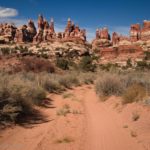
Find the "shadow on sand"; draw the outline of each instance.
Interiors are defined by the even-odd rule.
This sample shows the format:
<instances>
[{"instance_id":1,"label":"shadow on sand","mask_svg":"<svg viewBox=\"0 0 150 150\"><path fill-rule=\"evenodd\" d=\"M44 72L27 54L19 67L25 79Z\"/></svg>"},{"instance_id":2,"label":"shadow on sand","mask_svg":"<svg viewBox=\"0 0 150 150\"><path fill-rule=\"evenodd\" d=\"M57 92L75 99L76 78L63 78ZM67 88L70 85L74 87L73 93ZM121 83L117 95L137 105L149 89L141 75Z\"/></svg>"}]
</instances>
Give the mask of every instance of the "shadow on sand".
<instances>
[{"instance_id":1,"label":"shadow on sand","mask_svg":"<svg viewBox=\"0 0 150 150\"><path fill-rule=\"evenodd\" d=\"M32 109L25 112L23 112L20 114L19 114L15 123L13 122L0 122L0 129L5 129L9 127L13 128L16 125L23 126L21 127L28 128L32 128L37 126L37 124L41 124L51 122L49 121L53 121L53 119L49 119L49 116L48 116L41 111L41 109L38 109L41 107L43 109L53 109L56 107L53 104L53 100L49 98L48 98L44 100L42 105L41 106L37 108L32 108Z\"/></svg>"}]
</instances>

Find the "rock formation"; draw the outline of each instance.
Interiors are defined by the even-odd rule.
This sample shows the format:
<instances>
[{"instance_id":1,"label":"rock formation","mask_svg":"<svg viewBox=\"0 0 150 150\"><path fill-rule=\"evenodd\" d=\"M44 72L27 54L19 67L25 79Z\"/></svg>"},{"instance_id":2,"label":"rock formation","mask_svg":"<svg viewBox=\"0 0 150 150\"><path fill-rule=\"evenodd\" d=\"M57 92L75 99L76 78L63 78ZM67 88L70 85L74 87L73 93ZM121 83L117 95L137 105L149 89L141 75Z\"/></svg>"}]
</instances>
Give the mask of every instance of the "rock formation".
<instances>
[{"instance_id":1,"label":"rock formation","mask_svg":"<svg viewBox=\"0 0 150 150\"><path fill-rule=\"evenodd\" d=\"M150 37L150 21L144 21L143 25L141 28L140 24L135 24L131 25L130 32L130 36L119 35L118 33L114 32L112 35L112 41L110 38L107 27L100 30L98 28L96 31L96 36L92 43L92 49L101 55L102 60L107 60L111 61L112 60L116 60L121 59L126 60L130 58L136 60L134 59L142 58L144 55L144 51L150 51L149 45Z\"/></svg>"},{"instance_id":2,"label":"rock formation","mask_svg":"<svg viewBox=\"0 0 150 150\"><path fill-rule=\"evenodd\" d=\"M69 17L65 28L64 31L56 33L55 30L53 17L49 22L41 15L38 16L37 25L37 30L34 23L31 19L28 21L27 25L23 25L20 27L15 27L15 25L6 23L1 23L0 26L0 44L9 43L9 42L24 43L33 43L33 45L37 43L43 44L54 43L59 43L63 44L69 42L77 44L85 45L86 43L86 31L85 29L81 29L78 25L74 24L70 18ZM120 34L115 32L110 36L108 28L105 27L101 29L97 29L96 32L96 36L94 40L92 42L92 49L101 55L101 58L105 58L109 59L120 58L124 55L124 59L132 58L137 57L141 57L145 50L146 51L150 51L150 21L145 20L142 26L139 25L141 24L132 24L130 28L129 36L120 35Z\"/></svg>"},{"instance_id":3,"label":"rock formation","mask_svg":"<svg viewBox=\"0 0 150 150\"><path fill-rule=\"evenodd\" d=\"M103 28L101 29L97 29L96 32L96 37L93 41L92 44L95 49L100 48L101 49L105 47L108 47L112 45L110 38L110 34L108 33L108 29L107 28Z\"/></svg>"},{"instance_id":4,"label":"rock formation","mask_svg":"<svg viewBox=\"0 0 150 150\"><path fill-rule=\"evenodd\" d=\"M150 40L150 21L145 20L143 23L143 27L141 31L141 40L145 41Z\"/></svg>"},{"instance_id":5,"label":"rock formation","mask_svg":"<svg viewBox=\"0 0 150 150\"><path fill-rule=\"evenodd\" d=\"M135 25L131 25L130 34L130 38L132 42L136 42L136 41L140 40L140 35L141 37L140 33L141 35L140 31L141 33L140 24L133 24Z\"/></svg>"},{"instance_id":6,"label":"rock formation","mask_svg":"<svg viewBox=\"0 0 150 150\"><path fill-rule=\"evenodd\" d=\"M81 30L78 25L76 25L72 22L70 18L68 18L68 20L65 30L63 34L63 38L65 38L67 40L72 40L70 39L75 40L79 40L80 41L81 40L85 42L86 40L86 30L84 29Z\"/></svg>"},{"instance_id":7,"label":"rock formation","mask_svg":"<svg viewBox=\"0 0 150 150\"><path fill-rule=\"evenodd\" d=\"M120 37L119 36L115 31L112 35L112 44L114 45L118 45L120 40Z\"/></svg>"},{"instance_id":8,"label":"rock formation","mask_svg":"<svg viewBox=\"0 0 150 150\"><path fill-rule=\"evenodd\" d=\"M37 32L36 33L36 29L33 21L31 20L29 20L28 23L28 25L24 25L16 29L15 40L15 42L20 42L18 43L22 42L20 43L27 42L33 42L33 39Z\"/></svg>"},{"instance_id":9,"label":"rock formation","mask_svg":"<svg viewBox=\"0 0 150 150\"><path fill-rule=\"evenodd\" d=\"M5 24L0 24L0 35L1 39L2 39L7 42L13 41L16 33L16 28L13 24L3 23Z\"/></svg>"}]
</instances>

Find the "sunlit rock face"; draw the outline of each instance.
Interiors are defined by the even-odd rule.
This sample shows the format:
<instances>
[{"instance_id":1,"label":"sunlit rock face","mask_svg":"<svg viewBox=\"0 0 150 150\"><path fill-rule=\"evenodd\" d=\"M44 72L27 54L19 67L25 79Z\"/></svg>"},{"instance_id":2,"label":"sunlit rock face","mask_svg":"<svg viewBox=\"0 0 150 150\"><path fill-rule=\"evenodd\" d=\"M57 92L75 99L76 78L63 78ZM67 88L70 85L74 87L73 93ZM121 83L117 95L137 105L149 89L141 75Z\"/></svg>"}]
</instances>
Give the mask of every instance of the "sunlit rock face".
<instances>
[{"instance_id":1,"label":"sunlit rock face","mask_svg":"<svg viewBox=\"0 0 150 150\"><path fill-rule=\"evenodd\" d=\"M131 42L135 42L139 40L140 40L141 36L141 31L140 24L133 24L132 26L131 24L130 34L130 38Z\"/></svg>"},{"instance_id":2,"label":"sunlit rock face","mask_svg":"<svg viewBox=\"0 0 150 150\"><path fill-rule=\"evenodd\" d=\"M98 29L96 31L96 36L94 40L92 41L92 45L93 49L100 49L105 47L109 47L113 44L112 43L110 39L110 35L108 31L108 28L104 27L106 28Z\"/></svg>"},{"instance_id":3,"label":"sunlit rock face","mask_svg":"<svg viewBox=\"0 0 150 150\"><path fill-rule=\"evenodd\" d=\"M148 51L150 50L149 46L150 40L150 21L144 21L143 26L140 26L140 24L132 24L130 28L129 35L130 36L125 36L115 32L113 32L111 37L110 39L109 33L107 28L97 29L95 38L92 43L92 47L93 51L95 51L101 55L102 60L110 60L114 59L116 60L120 59L122 60L126 60L130 58L134 60L137 58L140 58L144 56L144 51Z\"/></svg>"},{"instance_id":4,"label":"sunlit rock face","mask_svg":"<svg viewBox=\"0 0 150 150\"><path fill-rule=\"evenodd\" d=\"M141 40L146 41L150 40L150 21L145 20L143 23L143 27L141 31Z\"/></svg>"},{"instance_id":5,"label":"sunlit rock face","mask_svg":"<svg viewBox=\"0 0 150 150\"><path fill-rule=\"evenodd\" d=\"M6 42L13 41L15 37L16 32L16 28L13 24L5 23L1 23L0 26L0 41L3 41L5 43Z\"/></svg>"},{"instance_id":6,"label":"sunlit rock face","mask_svg":"<svg viewBox=\"0 0 150 150\"><path fill-rule=\"evenodd\" d=\"M120 40L120 38L118 34L119 33L114 32L112 35L112 44L114 45L118 45Z\"/></svg>"},{"instance_id":7,"label":"sunlit rock face","mask_svg":"<svg viewBox=\"0 0 150 150\"><path fill-rule=\"evenodd\" d=\"M68 18L68 21L64 32L63 33L62 38L67 41L68 40L82 41L85 42L86 40L86 30L84 29L80 29L80 27L79 26L74 24L71 20L72 19Z\"/></svg>"}]
</instances>

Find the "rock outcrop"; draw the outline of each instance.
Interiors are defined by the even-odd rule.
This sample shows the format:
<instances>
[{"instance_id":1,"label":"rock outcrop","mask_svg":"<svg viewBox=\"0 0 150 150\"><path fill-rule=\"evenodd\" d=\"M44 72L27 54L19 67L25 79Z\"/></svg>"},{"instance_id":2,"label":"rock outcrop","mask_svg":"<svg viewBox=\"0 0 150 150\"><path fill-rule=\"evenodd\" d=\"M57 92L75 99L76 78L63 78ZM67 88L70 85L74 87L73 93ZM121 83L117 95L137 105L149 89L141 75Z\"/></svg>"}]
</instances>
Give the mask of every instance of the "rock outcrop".
<instances>
[{"instance_id":1,"label":"rock outcrop","mask_svg":"<svg viewBox=\"0 0 150 150\"><path fill-rule=\"evenodd\" d=\"M96 32L96 37L93 41L92 43L93 49L97 49L100 48L101 49L102 48L111 46L112 44L110 37L110 33L109 35L108 30L107 28L103 28L101 29L97 29Z\"/></svg>"},{"instance_id":2,"label":"rock outcrop","mask_svg":"<svg viewBox=\"0 0 150 150\"><path fill-rule=\"evenodd\" d=\"M140 40L141 34L140 24L133 24L135 25L131 25L130 34L130 36L131 42L135 42L139 40Z\"/></svg>"},{"instance_id":3,"label":"rock outcrop","mask_svg":"<svg viewBox=\"0 0 150 150\"><path fill-rule=\"evenodd\" d=\"M3 23L5 24L0 24L0 36L1 38L0 39L6 41L4 42L8 42L13 41L16 33L16 28L13 24Z\"/></svg>"},{"instance_id":4,"label":"rock outcrop","mask_svg":"<svg viewBox=\"0 0 150 150\"><path fill-rule=\"evenodd\" d=\"M32 20L29 20L27 25L22 25L21 27L17 27L13 24L3 23L0 24L0 44L3 44L11 42L16 44L20 43L24 44L28 43L34 46L37 45L47 44L52 45L59 45L56 49L52 48L56 53L59 48L59 55L65 52L78 53L79 56L86 51L79 48L73 49L76 47L70 48L66 48L68 47L62 48L60 45L70 44L70 43L78 45L77 48L81 44L86 50L88 44L86 41L86 29L81 29L78 25L74 24L72 20L68 18L64 31L56 33L53 17L49 22L40 14L37 21L37 30L35 24ZM142 57L145 51L150 51L150 21L145 20L142 26L139 24L132 24L129 32L129 36L125 36L115 32L110 36L108 28L105 27L101 29L96 29L96 36L92 43L92 48L93 52L100 54L102 60L118 60L122 59L124 60L131 59L140 58ZM88 46L88 52L90 47Z\"/></svg>"},{"instance_id":5,"label":"rock outcrop","mask_svg":"<svg viewBox=\"0 0 150 150\"><path fill-rule=\"evenodd\" d=\"M150 40L150 21L145 20L143 23L143 27L141 31L141 40L145 41Z\"/></svg>"},{"instance_id":6,"label":"rock outcrop","mask_svg":"<svg viewBox=\"0 0 150 150\"><path fill-rule=\"evenodd\" d=\"M28 42L31 43L52 42L58 41L65 42L70 41L75 42L79 42L84 44L86 41L86 30L84 29L80 29L79 26L74 24L69 18L64 32L62 32L56 33L55 30L54 26L54 22L53 17L50 21L50 23L41 15L38 16L37 27L37 31L33 21L31 20L28 21L28 25L23 25L20 27L18 27L18 28L12 25L6 24L0 24L0 44L2 40L3 41L8 42L13 41L17 43L24 43Z\"/></svg>"},{"instance_id":7,"label":"rock outcrop","mask_svg":"<svg viewBox=\"0 0 150 150\"><path fill-rule=\"evenodd\" d=\"M102 60L109 60L107 61L116 60L117 62L117 58L119 61L120 59L125 61L130 58L131 59L135 60L135 58L142 58L144 55L144 51L150 51L149 45L150 41L150 21L144 21L143 25L141 28L140 24L135 24L131 25L130 32L130 36L119 35L118 33L114 32L112 35L112 41L110 38L107 27L100 30L98 28L96 31L96 36L92 43L92 49L100 54Z\"/></svg>"},{"instance_id":8,"label":"rock outcrop","mask_svg":"<svg viewBox=\"0 0 150 150\"><path fill-rule=\"evenodd\" d=\"M17 43L32 42L33 42L33 39L36 34L36 29L33 21L31 20L29 20L28 23L28 25L24 25L16 29L16 32L14 41Z\"/></svg>"}]
</instances>

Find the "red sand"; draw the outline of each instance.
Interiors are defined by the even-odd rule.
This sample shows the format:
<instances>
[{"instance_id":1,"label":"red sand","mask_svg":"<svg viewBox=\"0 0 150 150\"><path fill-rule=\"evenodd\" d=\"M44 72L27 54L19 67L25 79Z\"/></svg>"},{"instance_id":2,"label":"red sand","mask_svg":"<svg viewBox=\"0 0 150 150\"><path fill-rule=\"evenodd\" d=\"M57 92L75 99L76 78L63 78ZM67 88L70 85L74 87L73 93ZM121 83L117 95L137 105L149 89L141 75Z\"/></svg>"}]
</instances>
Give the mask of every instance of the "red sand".
<instances>
[{"instance_id":1,"label":"red sand","mask_svg":"<svg viewBox=\"0 0 150 150\"><path fill-rule=\"evenodd\" d=\"M48 117L51 121L45 123L33 125L33 126L29 128L25 128L16 126L11 129L4 130L1 134L0 139L0 150L150 150L150 108L142 106L138 104L132 104L125 106L121 106L119 98L111 97L108 101L104 102L100 102L97 97L92 87L86 86L82 86L66 92L74 95L64 99L62 95L54 95L56 94L49 95L52 100L54 108L45 108L41 109L41 113L48 115ZM66 117L57 115L57 112L66 104L70 106L70 112L77 111L81 113L69 113ZM139 120L135 121L132 120L132 113L136 111L140 114ZM131 131L136 132L137 136L132 138ZM67 142L62 140L64 139L70 140Z\"/></svg>"}]
</instances>

